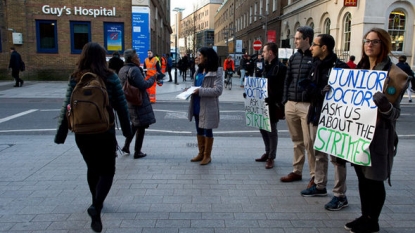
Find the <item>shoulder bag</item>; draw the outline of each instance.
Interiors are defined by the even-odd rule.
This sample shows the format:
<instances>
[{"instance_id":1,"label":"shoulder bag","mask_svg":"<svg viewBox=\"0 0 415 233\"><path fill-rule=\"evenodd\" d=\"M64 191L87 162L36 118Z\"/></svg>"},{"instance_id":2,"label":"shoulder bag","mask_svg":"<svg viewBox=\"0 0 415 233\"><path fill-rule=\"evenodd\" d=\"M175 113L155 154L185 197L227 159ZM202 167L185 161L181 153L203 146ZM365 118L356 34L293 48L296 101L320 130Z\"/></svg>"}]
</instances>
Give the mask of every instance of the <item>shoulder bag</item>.
<instances>
[{"instance_id":1,"label":"shoulder bag","mask_svg":"<svg viewBox=\"0 0 415 233\"><path fill-rule=\"evenodd\" d=\"M131 75L130 77L131 67L128 71L127 76L127 80L124 82L123 89L127 102L128 102L133 105L137 106L141 106L143 101L142 94L142 93L139 88L136 87L130 84Z\"/></svg>"}]
</instances>

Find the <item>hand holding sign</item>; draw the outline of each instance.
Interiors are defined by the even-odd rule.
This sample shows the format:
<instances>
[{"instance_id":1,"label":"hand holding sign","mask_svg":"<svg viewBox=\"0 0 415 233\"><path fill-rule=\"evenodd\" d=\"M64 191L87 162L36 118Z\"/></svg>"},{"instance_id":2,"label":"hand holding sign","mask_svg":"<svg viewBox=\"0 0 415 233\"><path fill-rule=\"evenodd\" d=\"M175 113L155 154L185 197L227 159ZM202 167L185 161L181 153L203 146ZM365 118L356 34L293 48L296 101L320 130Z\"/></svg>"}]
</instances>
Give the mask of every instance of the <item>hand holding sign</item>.
<instances>
[{"instance_id":1,"label":"hand holding sign","mask_svg":"<svg viewBox=\"0 0 415 233\"><path fill-rule=\"evenodd\" d=\"M383 93L379 92L378 92L374 94L373 99L374 102L381 112L387 112L392 106L390 102L389 102L387 98Z\"/></svg>"}]
</instances>

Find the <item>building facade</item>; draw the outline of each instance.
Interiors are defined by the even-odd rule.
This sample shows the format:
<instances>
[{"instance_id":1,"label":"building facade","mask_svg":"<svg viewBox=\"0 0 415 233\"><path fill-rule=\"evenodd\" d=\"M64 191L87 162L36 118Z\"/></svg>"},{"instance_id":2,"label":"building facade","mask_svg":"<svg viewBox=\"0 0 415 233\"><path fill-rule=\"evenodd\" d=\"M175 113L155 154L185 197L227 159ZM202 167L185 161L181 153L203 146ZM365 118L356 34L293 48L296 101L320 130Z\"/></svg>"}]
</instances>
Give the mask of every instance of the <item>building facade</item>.
<instances>
[{"instance_id":1,"label":"building facade","mask_svg":"<svg viewBox=\"0 0 415 233\"><path fill-rule=\"evenodd\" d=\"M151 49L157 54L169 53L170 49L170 35L172 31L170 25L170 0L92 0L88 1L80 0L65 0L61 1L55 0L16 0L10 1L2 0L0 4L0 31L1 41L0 52L1 69L0 79L10 79L7 74L7 70L10 56L9 48L14 46L21 55L26 65L26 71L22 73L25 79L60 80L67 79L74 67L84 45L88 42L97 42L104 46L108 53L108 59L115 50L121 53L127 48L135 48L140 56L142 63L147 55L147 50Z\"/></svg>"},{"instance_id":2,"label":"building facade","mask_svg":"<svg viewBox=\"0 0 415 233\"><path fill-rule=\"evenodd\" d=\"M316 35L323 33L330 34L334 37L336 44L335 48L336 52L341 59L347 61L350 55L356 55L356 61L360 60L362 53L362 40L365 33L375 26L384 29L389 32L392 42L392 54L391 58L396 62L396 58L401 55L406 55L408 58L408 63L415 69L415 63L413 55L415 51L414 34L414 22L415 0L312 0L289 0L288 5L284 7L282 17L281 15L282 27L280 35L280 40L285 47L294 48L294 36L296 28L306 25L313 27Z\"/></svg>"}]
</instances>

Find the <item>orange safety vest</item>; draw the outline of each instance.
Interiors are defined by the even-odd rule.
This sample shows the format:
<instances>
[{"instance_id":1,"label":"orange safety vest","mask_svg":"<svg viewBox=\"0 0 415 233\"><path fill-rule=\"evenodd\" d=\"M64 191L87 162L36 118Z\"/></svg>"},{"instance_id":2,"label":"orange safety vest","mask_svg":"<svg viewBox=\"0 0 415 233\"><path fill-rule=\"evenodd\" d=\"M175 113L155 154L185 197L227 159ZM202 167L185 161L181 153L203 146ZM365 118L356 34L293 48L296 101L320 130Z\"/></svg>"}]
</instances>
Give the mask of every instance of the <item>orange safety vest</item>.
<instances>
[{"instance_id":1,"label":"orange safety vest","mask_svg":"<svg viewBox=\"0 0 415 233\"><path fill-rule=\"evenodd\" d=\"M166 72L167 65L166 58L162 57L161 58L161 70L163 74Z\"/></svg>"},{"instance_id":2,"label":"orange safety vest","mask_svg":"<svg viewBox=\"0 0 415 233\"><path fill-rule=\"evenodd\" d=\"M147 71L146 73L146 77L145 79L147 80L151 77L157 74L156 63L157 65L158 60L154 57L150 59L148 58L145 59L145 63ZM154 82L154 83L151 87L147 89L147 93L148 93L151 104L156 102L156 82Z\"/></svg>"}]
</instances>

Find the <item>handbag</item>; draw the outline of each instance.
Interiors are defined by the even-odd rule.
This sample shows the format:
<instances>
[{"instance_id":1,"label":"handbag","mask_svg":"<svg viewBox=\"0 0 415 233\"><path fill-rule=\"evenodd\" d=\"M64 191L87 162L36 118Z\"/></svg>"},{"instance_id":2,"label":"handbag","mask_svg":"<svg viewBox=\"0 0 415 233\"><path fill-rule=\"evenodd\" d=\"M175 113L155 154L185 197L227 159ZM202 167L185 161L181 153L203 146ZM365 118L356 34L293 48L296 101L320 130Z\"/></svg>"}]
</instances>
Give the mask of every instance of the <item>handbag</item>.
<instances>
[{"instance_id":1,"label":"handbag","mask_svg":"<svg viewBox=\"0 0 415 233\"><path fill-rule=\"evenodd\" d=\"M139 88L136 87L130 84L130 72L131 68L130 68L127 75L127 80L124 82L123 89L127 102L128 102L133 105L137 106L141 106L143 102L142 93Z\"/></svg>"}]
</instances>

